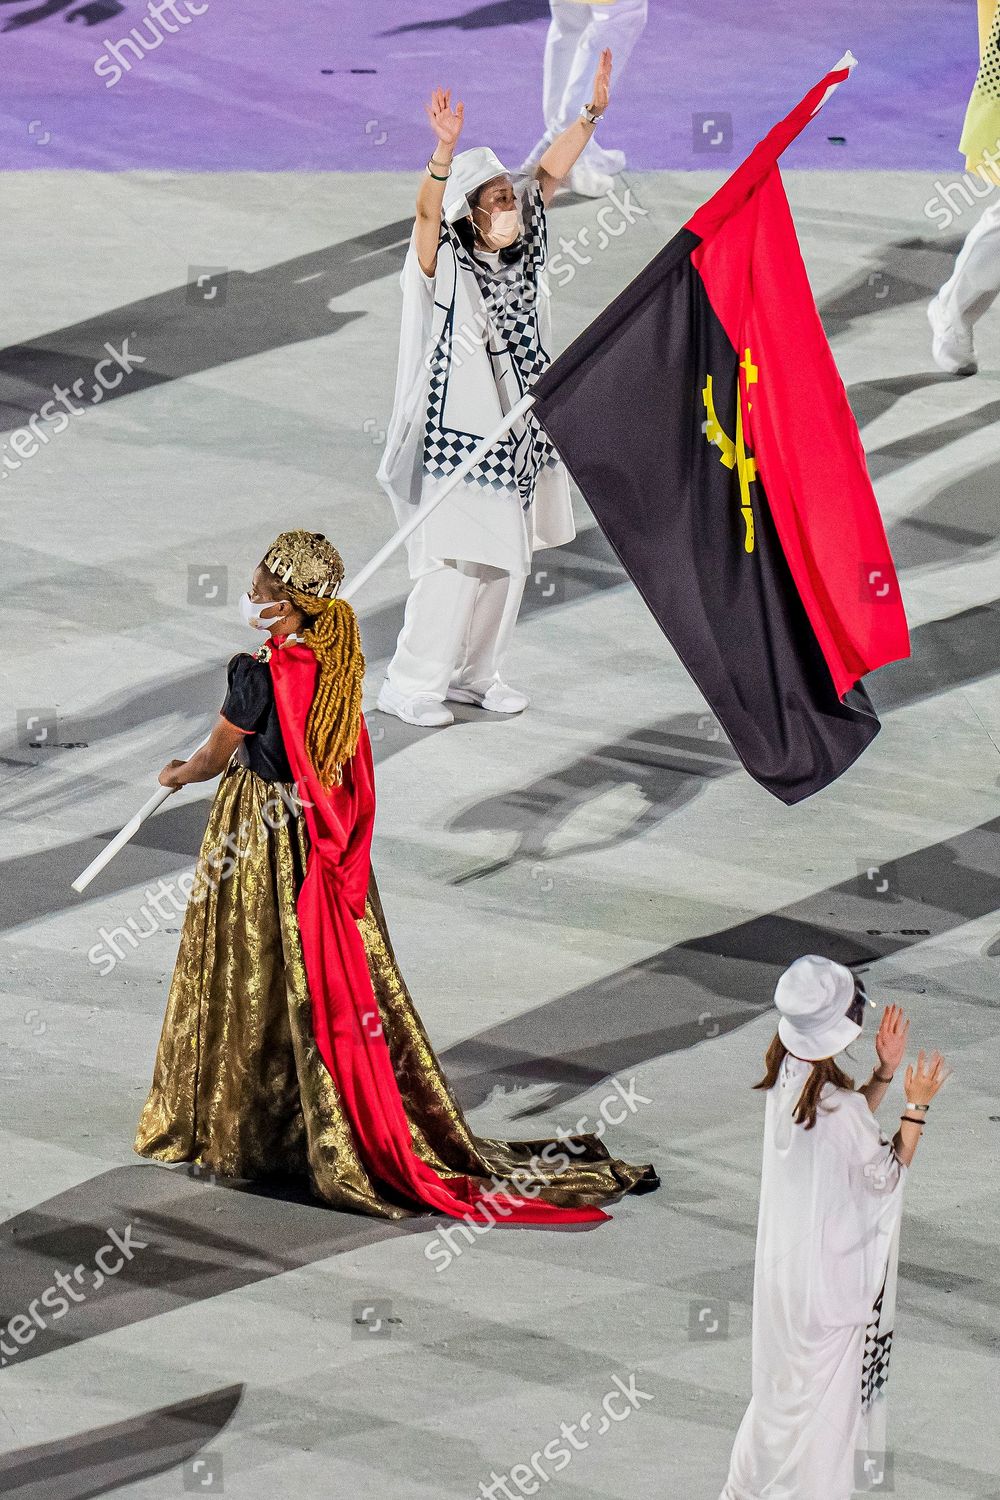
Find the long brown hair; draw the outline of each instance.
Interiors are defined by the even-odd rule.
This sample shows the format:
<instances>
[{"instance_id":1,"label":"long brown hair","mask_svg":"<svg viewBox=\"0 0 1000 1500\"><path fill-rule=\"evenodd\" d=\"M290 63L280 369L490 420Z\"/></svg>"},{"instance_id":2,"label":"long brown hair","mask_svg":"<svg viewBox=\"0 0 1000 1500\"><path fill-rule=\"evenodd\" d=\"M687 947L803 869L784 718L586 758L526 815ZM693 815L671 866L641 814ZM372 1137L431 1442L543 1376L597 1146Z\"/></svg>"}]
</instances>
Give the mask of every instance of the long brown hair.
<instances>
[{"instance_id":1,"label":"long brown hair","mask_svg":"<svg viewBox=\"0 0 1000 1500\"><path fill-rule=\"evenodd\" d=\"M350 604L334 594L344 578L344 562L334 545L322 534L298 530L281 534L270 547L260 565L265 584L274 599L285 598L306 617L307 625L301 640L314 653L318 668L313 698L305 729L305 752L325 789L341 783L343 765L353 757L358 746L362 721L362 690L365 665L356 615Z\"/></svg>"},{"instance_id":2,"label":"long brown hair","mask_svg":"<svg viewBox=\"0 0 1000 1500\"><path fill-rule=\"evenodd\" d=\"M822 1090L828 1082L837 1088L854 1092L855 1081L841 1070L832 1057L813 1062L811 1070L793 1112L793 1120L808 1130L815 1126ZM765 1055L765 1077L752 1087L758 1090L770 1090L776 1083L782 1063L789 1053L777 1032Z\"/></svg>"},{"instance_id":3,"label":"long brown hair","mask_svg":"<svg viewBox=\"0 0 1000 1500\"><path fill-rule=\"evenodd\" d=\"M317 601L298 589L285 586L290 601L308 617L309 624L302 637L303 644L312 650L318 664L317 680L306 727L305 744L309 759L325 789L341 782L343 764L352 758L357 748L362 718L362 690L365 665L356 613L348 602L339 598Z\"/></svg>"}]
</instances>

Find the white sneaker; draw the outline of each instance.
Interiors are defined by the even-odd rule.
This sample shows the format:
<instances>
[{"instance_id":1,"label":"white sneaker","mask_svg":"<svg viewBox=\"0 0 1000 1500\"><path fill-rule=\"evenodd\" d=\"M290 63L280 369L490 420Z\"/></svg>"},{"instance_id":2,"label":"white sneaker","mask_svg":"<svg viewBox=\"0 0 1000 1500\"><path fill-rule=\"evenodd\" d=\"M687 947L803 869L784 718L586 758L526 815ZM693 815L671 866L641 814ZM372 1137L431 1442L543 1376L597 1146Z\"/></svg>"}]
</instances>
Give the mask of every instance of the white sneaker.
<instances>
[{"instance_id":1,"label":"white sneaker","mask_svg":"<svg viewBox=\"0 0 1000 1500\"><path fill-rule=\"evenodd\" d=\"M578 161L571 170L566 180L566 186L573 192L581 196L596 198L605 196L614 189L614 178L582 161Z\"/></svg>"},{"instance_id":2,"label":"white sneaker","mask_svg":"<svg viewBox=\"0 0 1000 1500\"><path fill-rule=\"evenodd\" d=\"M491 684L484 694L456 686L450 686L446 695L449 700L474 705L490 712L505 714L518 714L528 707L530 701L526 695L499 681Z\"/></svg>"},{"instance_id":3,"label":"white sneaker","mask_svg":"<svg viewBox=\"0 0 1000 1500\"><path fill-rule=\"evenodd\" d=\"M625 169L626 159L623 151L615 149L604 149L593 141L586 153L587 163L600 172L616 175Z\"/></svg>"},{"instance_id":4,"label":"white sneaker","mask_svg":"<svg viewBox=\"0 0 1000 1500\"><path fill-rule=\"evenodd\" d=\"M949 320L937 296L928 305L927 313L932 332L932 358L939 369L952 375L972 375L978 371L978 363L974 348L972 331L959 328Z\"/></svg>"},{"instance_id":5,"label":"white sneaker","mask_svg":"<svg viewBox=\"0 0 1000 1500\"><path fill-rule=\"evenodd\" d=\"M430 695L419 695L408 700L386 680L380 689L376 706L378 711L396 716L403 722L420 727L445 727L454 723L454 716L441 701Z\"/></svg>"}]
</instances>

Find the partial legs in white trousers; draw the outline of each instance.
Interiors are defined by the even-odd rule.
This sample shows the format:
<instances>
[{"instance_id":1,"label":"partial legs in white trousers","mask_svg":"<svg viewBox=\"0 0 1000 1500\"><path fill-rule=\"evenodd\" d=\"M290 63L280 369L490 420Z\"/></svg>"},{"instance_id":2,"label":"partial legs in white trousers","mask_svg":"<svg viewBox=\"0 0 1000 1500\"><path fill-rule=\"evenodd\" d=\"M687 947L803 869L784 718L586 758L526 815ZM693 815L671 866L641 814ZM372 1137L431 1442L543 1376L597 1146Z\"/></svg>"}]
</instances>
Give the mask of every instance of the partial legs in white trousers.
<instances>
[{"instance_id":1,"label":"partial legs in white trousers","mask_svg":"<svg viewBox=\"0 0 1000 1500\"><path fill-rule=\"evenodd\" d=\"M526 164L536 163L552 140L575 120L586 103L602 50L609 47L613 55L613 90L620 86L625 66L647 22L649 0L616 0L612 5L582 4L567 0L550 0L551 20L545 47L543 93L543 113L547 130L530 155ZM597 197L610 189L611 184L599 180L623 169L626 160L620 151L605 151L594 138L588 143L569 179L570 188Z\"/></svg>"},{"instance_id":2,"label":"partial legs in white trousers","mask_svg":"<svg viewBox=\"0 0 1000 1500\"><path fill-rule=\"evenodd\" d=\"M502 684L501 669L511 643L526 582L526 575L512 575L497 569L475 564L458 565L473 570L478 586L465 640L450 681L447 696L457 701L480 701ZM501 711L520 711L510 708ZM520 707L528 706L526 700Z\"/></svg>"},{"instance_id":3,"label":"partial legs in white trousers","mask_svg":"<svg viewBox=\"0 0 1000 1500\"><path fill-rule=\"evenodd\" d=\"M973 327L1000 294L1000 201L988 207L968 235L956 262L952 276L929 305L928 314L933 334L932 352L936 365L951 374L973 374L978 367L973 342Z\"/></svg>"},{"instance_id":4,"label":"partial legs in white trousers","mask_svg":"<svg viewBox=\"0 0 1000 1500\"><path fill-rule=\"evenodd\" d=\"M406 603L404 622L377 704L380 710L425 727L451 723L454 717L444 705L445 699L475 704L495 712L516 713L527 707L528 698L503 684L501 669L513 635L526 578L483 565L462 562L442 565L416 579Z\"/></svg>"}]
</instances>

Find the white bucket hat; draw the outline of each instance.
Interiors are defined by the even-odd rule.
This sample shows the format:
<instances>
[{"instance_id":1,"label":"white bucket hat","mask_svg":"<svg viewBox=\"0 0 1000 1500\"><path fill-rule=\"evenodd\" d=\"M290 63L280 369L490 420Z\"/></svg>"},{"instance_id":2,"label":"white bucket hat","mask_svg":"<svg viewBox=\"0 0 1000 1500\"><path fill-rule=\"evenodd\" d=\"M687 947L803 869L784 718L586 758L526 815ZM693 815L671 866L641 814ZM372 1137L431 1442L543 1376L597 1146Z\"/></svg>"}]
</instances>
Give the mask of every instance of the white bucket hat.
<instances>
[{"instance_id":1,"label":"white bucket hat","mask_svg":"<svg viewBox=\"0 0 1000 1500\"><path fill-rule=\"evenodd\" d=\"M856 1004L858 994L854 974L843 965L824 957L808 955L796 959L779 978L775 992L775 1004L781 1015L778 1026L779 1037L789 1051L801 1059L815 1061L836 1056L861 1034L862 1024L850 1016L864 1013Z\"/></svg>"},{"instance_id":2,"label":"white bucket hat","mask_svg":"<svg viewBox=\"0 0 1000 1500\"><path fill-rule=\"evenodd\" d=\"M490 148L476 147L460 152L453 159L451 172L444 192L443 209L445 217L450 223L470 215L472 210L467 196L487 182L499 176L512 175Z\"/></svg>"}]
</instances>

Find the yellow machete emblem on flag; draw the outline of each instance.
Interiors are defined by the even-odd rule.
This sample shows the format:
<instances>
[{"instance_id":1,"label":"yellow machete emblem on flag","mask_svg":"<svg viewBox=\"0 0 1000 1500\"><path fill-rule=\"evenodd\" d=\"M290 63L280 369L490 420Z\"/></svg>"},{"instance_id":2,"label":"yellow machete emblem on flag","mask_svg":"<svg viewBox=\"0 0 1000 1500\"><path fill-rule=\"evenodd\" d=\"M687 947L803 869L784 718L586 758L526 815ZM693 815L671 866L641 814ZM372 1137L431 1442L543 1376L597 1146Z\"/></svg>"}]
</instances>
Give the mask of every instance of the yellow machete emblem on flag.
<instances>
[{"instance_id":1,"label":"yellow machete emblem on flag","mask_svg":"<svg viewBox=\"0 0 1000 1500\"><path fill-rule=\"evenodd\" d=\"M707 419L702 428L708 442L719 449L720 462L729 469L736 468L740 489L741 511L745 527L744 550L751 554L755 545L754 520L749 486L757 479L757 467L755 459L747 453L744 438L741 401L737 401L735 440L730 438L719 422L715 411L713 391L713 376L707 375L702 397ZM740 365L747 389L758 381L758 367L752 363L749 346Z\"/></svg>"}]
</instances>

